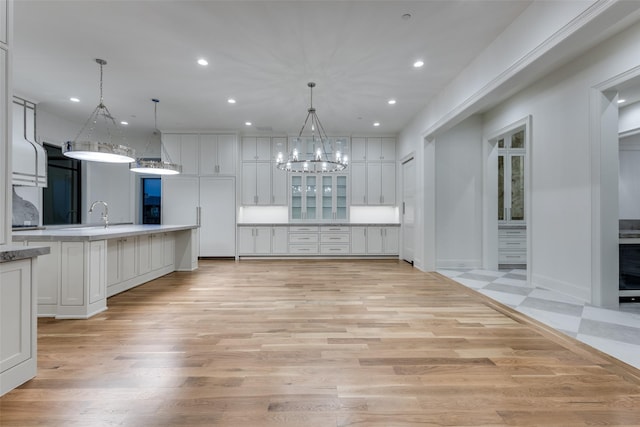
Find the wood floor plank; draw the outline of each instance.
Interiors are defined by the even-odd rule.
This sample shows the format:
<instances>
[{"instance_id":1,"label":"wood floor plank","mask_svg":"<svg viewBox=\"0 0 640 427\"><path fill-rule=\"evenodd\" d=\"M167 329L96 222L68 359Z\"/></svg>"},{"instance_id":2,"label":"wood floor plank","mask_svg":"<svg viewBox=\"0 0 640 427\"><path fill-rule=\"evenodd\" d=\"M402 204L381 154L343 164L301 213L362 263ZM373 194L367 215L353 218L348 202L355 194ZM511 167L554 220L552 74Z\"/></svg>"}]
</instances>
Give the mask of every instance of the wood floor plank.
<instances>
[{"instance_id":1,"label":"wood floor plank","mask_svg":"<svg viewBox=\"0 0 640 427\"><path fill-rule=\"evenodd\" d=\"M259 261L201 260L198 271L173 273L108 299L109 310L87 320L40 319L38 329L38 376L0 399L0 423L3 427L148 426L320 427L353 426L640 426L640 372L435 273L423 273L402 262L387 260L279 260Z\"/></svg>"}]
</instances>

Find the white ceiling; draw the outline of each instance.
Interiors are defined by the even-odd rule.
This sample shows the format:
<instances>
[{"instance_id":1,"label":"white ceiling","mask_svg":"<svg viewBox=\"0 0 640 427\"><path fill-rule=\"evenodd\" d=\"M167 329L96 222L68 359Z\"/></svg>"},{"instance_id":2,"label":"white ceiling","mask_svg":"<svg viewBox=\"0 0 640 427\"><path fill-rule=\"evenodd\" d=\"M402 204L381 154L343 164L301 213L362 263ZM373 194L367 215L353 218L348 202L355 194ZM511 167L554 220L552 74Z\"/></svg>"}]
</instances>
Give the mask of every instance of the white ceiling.
<instances>
[{"instance_id":1,"label":"white ceiling","mask_svg":"<svg viewBox=\"0 0 640 427\"><path fill-rule=\"evenodd\" d=\"M117 119L130 121L129 130L146 131L153 127L153 98L159 98L158 125L163 130L227 129L250 133L267 127L276 132L298 133L309 105L308 81L315 81L314 106L327 132L332 135L359 133L395 134L529 5L531 1L478 0L398 1L226 1L154 0L135 1L73 0L19 0L14 2L14 93L39 102L42 109L82 124L99 101L99 67L93 60L100 57L108 62L104 69L104 102ZM424 67L416 70L411 66L418 57L426 62ZM209 66L203 68L195 63L200 56L209 60ZM71 95L81 99L81 103L70 103ZM238 100L234 106L227 103L229 96ZM397 105L387 105L390 98L397 99ZM382 124L377 129L371 126L375 120ZM247 128L244 121L251 121L254 126ZM412 18L401 19L407 12Z\"/></svg>"}]
</instances>

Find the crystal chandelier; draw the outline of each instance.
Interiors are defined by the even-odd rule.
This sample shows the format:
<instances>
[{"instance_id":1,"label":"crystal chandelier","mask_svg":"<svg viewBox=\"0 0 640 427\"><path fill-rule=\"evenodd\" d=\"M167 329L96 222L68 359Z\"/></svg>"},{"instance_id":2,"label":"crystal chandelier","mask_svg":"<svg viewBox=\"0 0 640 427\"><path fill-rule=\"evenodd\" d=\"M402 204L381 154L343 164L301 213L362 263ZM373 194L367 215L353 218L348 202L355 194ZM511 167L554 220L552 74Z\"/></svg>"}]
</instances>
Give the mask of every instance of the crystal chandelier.
<instances>
[{"instance_id":1,"label":"crystal chandelier","mask_svg":"<svg viewBox=\"0 0 640 427\"><path fill-rule=\"evenodd\" d=\"M182 169L180 165L173 163L167 151L162 143L161 134L157 127L157 105L160 101L154 98L150 100L154 103L154 130L145 147L143 157L136 159L136 161L130 164L130 169L132 172L158 175L173 175L180 174ZM159 144L162 152L168 161L145 159L144 156L153 140L159 141Z\"/></svg>"},{"instance_id":2,"label":"crystal chandelier","mask_svg":"<svg viewBox=\"0 0 640 427\"><path fill-rule=\"evenodd\" d=\"M100 102L89 117L73 141L68 141L63 144L62 151L65 156L81 160L94 161L112 163L127 163L135 161L135 152L132 148L119 144L112 143L112 135L109 129L111 127L120 132L121 139L124 140L122 133L108 109L104 103L103 94L103 67L107 62L102 59L94 59L100 65ZM103 123L106 130L106 140L102 140L104 136L93 135L99 122ZM86 138L80 139L87 127L88 127Z\"/></svg>"},{"instance_id":3,"label":"crystal chandelier","mask_svg":"<svg viewBox=\"0 0 640 427\"><path fill-rule=\"evenodd\" d=\"M313 89L316 83L310 82L307 84L310 89L310 107L304 123L287 159L285 159L283 153L278 153L277 160L277 168L289 172L304 173L323 173L338 172L343 170L347 167L348 161L347 156L339 151L332 153L329 139L319 119L313 106ZM311 138L303 138L303 133L307 124L311 124Z\"/></svg>"}]
</instances>

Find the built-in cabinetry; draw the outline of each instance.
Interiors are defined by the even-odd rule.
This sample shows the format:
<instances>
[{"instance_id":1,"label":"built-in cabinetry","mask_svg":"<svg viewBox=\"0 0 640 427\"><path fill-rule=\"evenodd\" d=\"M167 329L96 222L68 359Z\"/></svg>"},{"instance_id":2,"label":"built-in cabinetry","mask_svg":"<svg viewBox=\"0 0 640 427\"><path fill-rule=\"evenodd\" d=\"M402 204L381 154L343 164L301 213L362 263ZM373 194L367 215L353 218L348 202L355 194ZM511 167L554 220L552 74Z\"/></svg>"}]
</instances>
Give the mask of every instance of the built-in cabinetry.
<instances>
[{"instance_id":1,"label":"built-in cabinetry","mask_svg":"<svg viewBox=\"0 0 640 427\"><path fill-rule=\"evenodd\" d=\"M396 202L396 175L395 138L366 137L353 137L351 141L351 162L350 166L351 172L351 205L383 205L394 206Z\"/></svg>"},{"instance_id":2,"label":"built-in cabinetry","mask_svg":"<svg viewBox=\"0 0 640 427\"><path fill-rule=\"evenodd\" d=\"M292 174L290 176L290 195L289 216L292 221L321 221L331 222L348 220L348 178L346 174Z\"/></svg>"},{"instance_id":3,"label":"built-in cabinetry","mask_svg":"<svg viewBox=\"0 0 640 427\"><path fill-rule=\"evenodd\" d=\"M526 250L527 245L526 236L525 199L525 179L526 149L525 132L524 128L518 128L499 137L496 141L498 153L498 263L500 267L519 266L525 266L527 257Z\"/></svg>"},{"instance_id":4,"label":"built-in cabinetry","mask_svg":"<svg viewBox=\"0 0 640 427\"><path fill-rule=\"evenodd\" d=\"M37 346L37 338L35 308L35 289L32 278L32 259L25 259L0 264L0 396L35 376L36 372Z\"/></svg>"},{"instance_id":5,"label":"built-in cabinetry","mask_svg":"<svg viewBox=\"0 0 640 427\"><path fill-rule=\"evenodd\" d=\"M286 137L243 137L241 145L242 171L241 175L242 183L242 205L248 206L257 205L287 205L287 172L277 169L276 164L277 154L286 150Z\"/></svg>"},{"instance_id":6,"label":"built-in cabinetry","mask_svg":"<svg viewBox=\"0 0 640 427\"><path fill-rule=\"evenodd\" d=\"M162 204L162 220L164 224L198 224L199 229L197 242L199 257L235 257L236 191L235 181L237 144L235 134L193 133L165 133L163 137L163 142L173 161L183 164L183 174L177 176L163 177L162 196L164 201L170 201ZM254 144L254 159L258 155Z\"/></svg>"},{"instance_id":7,"label":"built-in cabinetry","mask_svg":"<svg viewBox=\"0 0 640 427\"><path fill-rule=\"evenodd\" d=\"M235 177L211 177L173 176L162 178L162 194L163 200L171 200L162 204L162 221L166 224L195 224L199 225L198 238L198 253L200 257L235 257L236 196Z\"/></svg>"},{"instance_id":8,"label":"built-in cabinetry","mask_svg":"<svg viewBox=\"0 0 640 427\"><path fill-rule=\"evenodd\" d=\"M162 152L163 160L169 160L182 165L182 174L187 175L211 176L220 175L235 175L236 169L236 136L232 134L194 133L162 133L162 140L166 153Z\"/></svg>"},{"instance_id":9,"label":"built-in cabinetry","mask_svg":"<svg viewBox=\"0 0 640 427\"><path fill-rule=\"evenodd\" d=\"M193 246L194 226L177 226L125 225L106 228L83 228L23 231L14 233L14 241L21 242L27 247L47 247L51 257L44 257L38 265L38 315L44 317L84 319L106 310L107 297L111 296L176 270L191 271L197 267L197 257Z\"/></svg>"},{"instance_id":10,"label":"built-in cabinetry","mask_svg":"<svg viewBox=\"0 0 640 427\"><path fill-rule=\"evenodd\" d=\"M175 270L175 239L173 233L155 233L145 235L124 237L107 241L107 297L114 295L171 272Z\"/></svg>"},{"instance_id":11,"label":"built-in cabinetry","mask_svg":"<svg viewBox=\"0 0 640 427\"><path fill-rule=\"evenodd\" d=\"M346 224L272 225L264 224L244 225L240 224L238 228L239 256L316 256L321 257L344 256L397 256L399 252L399 225L350 225Z\"/></svg>"}]
</instances>

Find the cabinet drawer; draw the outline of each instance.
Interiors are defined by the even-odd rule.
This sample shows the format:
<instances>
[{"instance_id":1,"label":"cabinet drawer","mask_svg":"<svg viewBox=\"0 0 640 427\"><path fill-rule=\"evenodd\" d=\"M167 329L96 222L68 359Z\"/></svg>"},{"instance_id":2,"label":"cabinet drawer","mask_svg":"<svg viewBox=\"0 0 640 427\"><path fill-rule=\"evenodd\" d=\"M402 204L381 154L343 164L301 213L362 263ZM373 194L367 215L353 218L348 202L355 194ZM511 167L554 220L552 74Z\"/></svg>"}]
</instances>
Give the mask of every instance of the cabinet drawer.
<instances>
[{"instance_id":1,"label":"cabinet drawer","mask_svg":"<svg viewBox=\"0 0 640 427\"><path fill-rule=\"evenodd\" d=\"M321 229L322 232L342 232L347 233L350 231L350 227L338 226L322 226Z\"/></svg>"},{"instance_id":2,"label":"cabinet drawer","mask_svg":"<svg viewBox=\"0 0 640 427\"><path fill-rule=\"evenodd\" d=\"M526 248L526 240L524 239L500 239L499 242L499 249L505 249L509 250L514 249L525 250Z\"/></svg>"},{"instance_id":3,"label":"cabinet drawer","mask_svg":"<svg viewBox=\"0 0 640 427\"><path fill-rule=\"evenodd\" d=\"M350 239L350 235L347 233L324 233L322 234L321 235L321 243L349 243Z\"/></svg>"},{"instance_id":4,"label":"cabinet drawer","mask_svg":"<svg viewBox=\"0 0 640 427\"><path fill-rule=\"evenodd\" d=\"M290 233L289 236L289 242L292 243L317 243L318 241L318 234L308 233Z\"/></svg>"},{"instance_id":5,"label":"cabinet drawer","mask_svg":"<svg viewBox=\"0 0 640 427\"><path fill-rule=\"evenodd\" d=\"M318 227L316 226L290 226L289 229L290 232L316 232L318 231Z\"/></svg>"},{"instance_id":6,"label":"cabinet drawer","mask_svg":"<svg viewBox=\"0 0 640 427\"><path fill-rule=\"evenodd\" d=\"M526 263L526 252L520 251L516 251L512 252L510 251L500 252L499 250L499 263L503 264L507 264L511 263L516 264L522 264Z\"/></svg>"},{"instance_id":7,"label":"cabinet drawer","mask_svg":"<svg viewBox=\"0 0 640 427\"><path fill-rule=\"evenodd\" d=\"M526 238L526 229L499 229L498 237L503 238L509 238L513 237L518 238Z\"/></svg>"},{"instance_id":8,"label":"cabinet drawer","mask_svg":"<svg viewBox=\"0 0 640 427\"><path fill-rule=\"evenodd\" d=\"M317 254L318 252L318 246L315 244L292 244L290 245L289 246L289 254Z\"/></svg>"},{"instance_id":9,"label":"cabinet drawer","mask_svg":"<svg viewBox=\"0 0 640 427\"><path fill-rule=\"evenodd\" d=\"M349 245L347 244L322 244L320 250L321 254L347 254L350 252L349 249Z\"/></svg>"}]
</instances>

